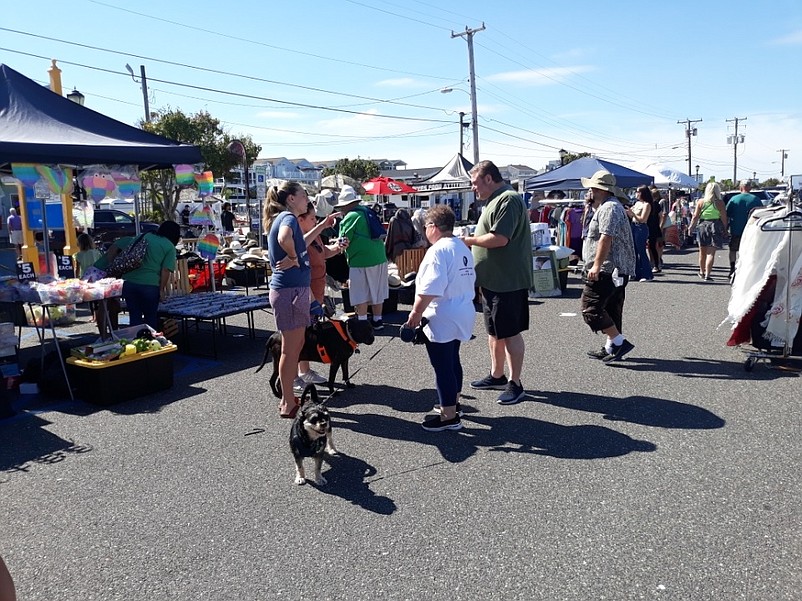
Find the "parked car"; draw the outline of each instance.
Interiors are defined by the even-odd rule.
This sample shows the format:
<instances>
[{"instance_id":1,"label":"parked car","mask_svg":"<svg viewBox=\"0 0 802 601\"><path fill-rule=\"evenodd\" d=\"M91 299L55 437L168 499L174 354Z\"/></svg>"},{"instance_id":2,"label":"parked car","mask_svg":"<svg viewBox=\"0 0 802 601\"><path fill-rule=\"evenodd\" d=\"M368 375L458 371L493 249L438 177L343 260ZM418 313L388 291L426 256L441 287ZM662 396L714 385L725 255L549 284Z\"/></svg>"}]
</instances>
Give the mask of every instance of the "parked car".
<instances>
[{"instance_id":1,"label":"parked car","mask_svg":"<svg viewBox=\"0 0 802 601\"><path fill-rule=\"evenodd\" d=\"M765 206L772 204L773 198L773 194L765 190L759 189L751 189L750 193L757 197L762 203ZM740 193L739 189L731 191L723 192L723 200L726 205L731 198Z\"/></svg>"},{"instance_id":2,"label":"parked car","mask_svg":"<svg viewBox=\"0 0 802 601\"><path fill-rule=\"evenodd\" d=\"M113 209L100 209L94 211L94 227L90 229L90 233L97 243L105 244L110 243L119 238L128 236L132 236L136 234L135 219L125 212ZM140 232L155 232L160 225L156 223L143 221L140 224Z\"/></svg>"}]
</instances>

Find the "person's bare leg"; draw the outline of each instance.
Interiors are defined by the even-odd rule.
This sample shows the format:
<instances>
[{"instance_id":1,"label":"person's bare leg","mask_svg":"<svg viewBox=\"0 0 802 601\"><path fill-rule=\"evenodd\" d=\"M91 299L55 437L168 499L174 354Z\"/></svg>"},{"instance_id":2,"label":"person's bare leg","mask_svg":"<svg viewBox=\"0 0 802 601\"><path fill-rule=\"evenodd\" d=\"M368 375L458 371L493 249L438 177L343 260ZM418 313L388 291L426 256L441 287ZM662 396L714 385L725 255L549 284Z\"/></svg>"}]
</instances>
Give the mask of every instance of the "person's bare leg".
<instances>
[{"instance_id":1,"label":"person's bare leg","mask_svg":"<svg viewBox=\"0 0 802 601\"><path fill-rule=\"evenodd\" d=\"M509 380L513 381L517 384L521 384L521 375L524 357L525 344L521 333L514 336L504 339L505 345L505 352L506 360L510 370L510 375Z\"/></svg>"},{"instance_id":2,"label":"person's bare leg","mask_svg":"<svg viewBox=\"0 0 802 601\"><path fill-rule=\"evenodd\" d=\"M491 335L488 335L488 342L491 359L491 376L495 378L500 378L504 376L504 368L506 356L506 346L505 339L499 339Z\"/></svg>"},{"instance_id":3,"label":"person's bare leg","mask_svg":"<svg viewBox=\"0 0 802 601\"><path fill-rule=\"evenodd\" d=\"M293 389L293 383L297 374L298 364L298 358L303 345L305 328L298 328L282 332L282 352L279 361L279 374L282 390L281 412L286 414L290 412L295 405L295 397Z\"/></svg>"}]
</instances>

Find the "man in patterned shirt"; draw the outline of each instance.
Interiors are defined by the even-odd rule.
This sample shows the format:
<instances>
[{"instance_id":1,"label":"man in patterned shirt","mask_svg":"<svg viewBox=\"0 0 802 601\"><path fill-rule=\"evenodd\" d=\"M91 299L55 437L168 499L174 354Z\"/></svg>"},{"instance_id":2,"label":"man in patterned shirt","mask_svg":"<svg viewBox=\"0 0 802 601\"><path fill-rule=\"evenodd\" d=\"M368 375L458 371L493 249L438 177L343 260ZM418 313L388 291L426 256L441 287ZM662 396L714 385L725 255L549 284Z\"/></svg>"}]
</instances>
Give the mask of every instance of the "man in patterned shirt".
<instances>
[{"instance_id":1,"label":"man in patterned shirt","mask_svg":"<svg viewBox=\"0 0 802 601\"><path fill-rule=\"evenodd\" d=\"M608 337L602 350L588 352L588 356L609 363L621 360L635 346L621 334L623 309L625 298L625 289L630 277L635 273L635 251L629 220L619 200L627 198L617 186L615 176L601 169L590 178L581 178L582 185L588 189L594 212L588 228L588 232L583 249L584 272L585 280L581 301L583 319L594 332L603 332Z\"/></svg>"}]
</instances>

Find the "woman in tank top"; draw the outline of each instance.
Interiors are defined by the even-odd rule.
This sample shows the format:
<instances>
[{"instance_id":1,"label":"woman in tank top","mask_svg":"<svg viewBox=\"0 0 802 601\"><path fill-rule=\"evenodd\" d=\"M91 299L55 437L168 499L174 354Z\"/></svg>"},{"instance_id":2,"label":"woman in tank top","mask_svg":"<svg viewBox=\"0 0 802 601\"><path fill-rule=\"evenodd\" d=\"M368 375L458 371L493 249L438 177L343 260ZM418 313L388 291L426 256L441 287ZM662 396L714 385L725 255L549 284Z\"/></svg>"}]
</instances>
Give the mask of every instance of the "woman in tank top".
<instances>
[{"instance_id":1,"label":"woman in tank top","mask_svg":"<svg viewBox=\"0 0 802 601\"><path fill-rule=\"evenodd\" d=\"M728 225L726 211L720 187L716 182L709 182L706 187L703 198L697 202L689 228L692 232L695 226L699 250L699 277L705 281L710 281L716 250L723 248Z\"/></svg>"}]
</instances>

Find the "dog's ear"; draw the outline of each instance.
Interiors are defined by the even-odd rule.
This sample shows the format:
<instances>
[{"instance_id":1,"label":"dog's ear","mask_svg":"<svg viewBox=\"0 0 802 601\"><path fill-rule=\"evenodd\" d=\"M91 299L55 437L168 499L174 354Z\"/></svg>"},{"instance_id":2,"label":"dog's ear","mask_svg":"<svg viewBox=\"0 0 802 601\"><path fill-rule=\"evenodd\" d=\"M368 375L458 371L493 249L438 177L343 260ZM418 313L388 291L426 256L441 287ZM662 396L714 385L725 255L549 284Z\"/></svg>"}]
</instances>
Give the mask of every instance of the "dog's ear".
<instances>
[{"instance_id":1,"label":"dog's ear","mask_svg":"<svg viewBox=\"0 0 802 601\"><path fill-rule=\"evenodd\" d=\"M314 384L308 384L304 389L300 398L301 407L303 407L306 403L311 401L312 404L319 404L319 399L318 394L316 388Z\"/></svg>"}]
</instances>

